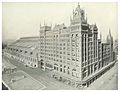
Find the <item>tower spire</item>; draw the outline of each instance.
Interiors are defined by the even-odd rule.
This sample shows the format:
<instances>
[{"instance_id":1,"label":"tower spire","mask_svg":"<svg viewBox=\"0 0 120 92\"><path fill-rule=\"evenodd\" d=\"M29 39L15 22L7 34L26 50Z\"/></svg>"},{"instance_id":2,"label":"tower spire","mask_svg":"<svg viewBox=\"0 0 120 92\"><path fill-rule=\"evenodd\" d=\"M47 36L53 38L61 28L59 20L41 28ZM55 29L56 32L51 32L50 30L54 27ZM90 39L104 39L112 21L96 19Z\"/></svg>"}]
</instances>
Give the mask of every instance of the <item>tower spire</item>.
<instances>
[{"instance_id":1,"label":"tower spire","mask_svg":"<svg viewBox=\"0 0 120 92\"><path fill-rule=\"evenodd\" d=\"M111 37L111 31L109 27L109 34Z\"/></svg>"},{"instance_id":2,"label":"tower spire","mask_svg":"<svg viewBox=\"0 0 120 92\"><path fill-rule=\"evenodd\" d=\"M80 5L78 1L78 8L80 8Z\"/></svg>"},{"instance_id":3,"label":"tower spire","mask_svg":"<svg viewBox=\"0 0 120 92\"><path fill-rule=\"evenodd\" d=\"M78 4L79 6L79 1Z\"/></svg>"}]
</instances>

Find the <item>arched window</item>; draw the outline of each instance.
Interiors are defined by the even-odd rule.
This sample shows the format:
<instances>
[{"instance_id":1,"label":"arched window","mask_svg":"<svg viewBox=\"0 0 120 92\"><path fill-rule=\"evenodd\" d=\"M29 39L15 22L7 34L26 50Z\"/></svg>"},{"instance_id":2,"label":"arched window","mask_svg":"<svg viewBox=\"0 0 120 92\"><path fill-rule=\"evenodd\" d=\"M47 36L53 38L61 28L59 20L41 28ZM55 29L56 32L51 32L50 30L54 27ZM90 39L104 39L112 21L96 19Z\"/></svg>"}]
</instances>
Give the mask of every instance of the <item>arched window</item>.
<instances>
[{"instance_id":1,"label":"arched window","mask_svg":"<svg viewBox=\"0 0 120 92\"><path fill-rule=\"evenodd\" d=\"M72 76L76 76L76 69L72 69Z\"/></svg>"},{"instance_id":2,"label":"arched window","mask_svg":"<svg viewBox=\"0 0 120 92\"><path fill-rule=\"evenodd\" d=\"M58 70L58 65L56 64L54 64L54 70Z\"/></svg>"}]
</instances>

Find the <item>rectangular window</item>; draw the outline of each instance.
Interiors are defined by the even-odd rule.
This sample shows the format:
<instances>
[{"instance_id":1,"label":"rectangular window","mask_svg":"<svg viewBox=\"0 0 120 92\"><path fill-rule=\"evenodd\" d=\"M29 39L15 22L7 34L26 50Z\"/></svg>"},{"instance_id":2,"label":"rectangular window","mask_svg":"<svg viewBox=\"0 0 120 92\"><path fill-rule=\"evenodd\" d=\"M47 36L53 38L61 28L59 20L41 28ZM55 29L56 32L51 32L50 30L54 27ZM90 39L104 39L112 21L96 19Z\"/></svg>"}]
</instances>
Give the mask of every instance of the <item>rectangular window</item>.
<instances>
[{"instance_id":1,"label":"rectangular window","mask_svg":"<svg viewBox=\"0 0 120 92\"><path fill-rule=\"evenodd\" d=\"M60 72L62 72L62 68L60 68Z\"/></svg>"}]
</instances>

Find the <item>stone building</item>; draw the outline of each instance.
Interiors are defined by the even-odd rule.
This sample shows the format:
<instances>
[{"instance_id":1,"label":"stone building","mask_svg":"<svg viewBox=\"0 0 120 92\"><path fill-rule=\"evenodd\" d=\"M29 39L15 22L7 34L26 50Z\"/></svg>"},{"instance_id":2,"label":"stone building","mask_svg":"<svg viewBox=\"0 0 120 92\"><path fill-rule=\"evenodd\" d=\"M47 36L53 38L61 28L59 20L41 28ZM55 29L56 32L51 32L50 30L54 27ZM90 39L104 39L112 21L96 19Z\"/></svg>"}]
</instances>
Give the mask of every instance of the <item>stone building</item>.
<instances>
[{"instance_id":1,"label":"stone building","mask_svg":"<svg viewBox=\"0 0 120 92\"><path fill-rule=\"evenodd\" d=\"M102 43L101 40L101 35L99 40L98 38L98 28L95 24L89 25L87 21L87 15L85 18L85 12L82 8L81 10L79 3L77 7L73 12L72 18L70 18L70 26L67 27L63 24L59 25L55 25L54 29L50 26L44 25L45 26L40 26L40 43L39 58L40 66L44 71L48 68L51 72L51 76L61 81L66 82L71 85L76 87L81 86L89 86L93 81L99 77L113 65L112 59L113 47L113 39L110 33L109 34L107 38L107 42L106 43ZM111 63L112 61L112 65Z\"/></svg>"},{"instance_id":2,"label":"stone building","mask_svg":"<svg viewBox=\"0 0 120 92\"><path fill-rule=\"evenodd\" d=\"M116 39L113 44L113 49L114 53L113 58L115 60L117 60L118 54L118 40Z\"/></svg>"}]
</instances>

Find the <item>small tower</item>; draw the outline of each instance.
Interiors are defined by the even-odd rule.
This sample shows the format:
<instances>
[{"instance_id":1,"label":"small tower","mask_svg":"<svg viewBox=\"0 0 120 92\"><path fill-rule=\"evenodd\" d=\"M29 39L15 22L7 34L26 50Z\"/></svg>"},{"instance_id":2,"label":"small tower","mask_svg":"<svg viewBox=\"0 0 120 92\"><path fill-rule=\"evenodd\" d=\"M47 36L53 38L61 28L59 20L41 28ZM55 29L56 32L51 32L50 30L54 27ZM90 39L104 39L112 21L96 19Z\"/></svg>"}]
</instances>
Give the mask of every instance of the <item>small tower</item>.
<instances>
[{"instance_id":1,"label":"small tower","mask_svg":"<svg viewBox=\"0 0 120 92\"><path fill-rule=\"evenodd\" d=\"M86 24L87 22L87 13L86 15Z\"/></svg>"},{"instance_id":2,"label":"small tower","mask_svg":"<svg viewBox=\"0 0 120 92\"><path fill-rule=\"evenodd\" d=\"M110 46L110 56L111 60L110 61L114 60L113 59L113 38L111 34L111 30L109 28L109 33L107 37L107 42Z\"/></svg>"},{"instance_id":3,"label":"small tower","mask_svg":"<svg viewBox=\"0 0 120 92\"><path fill-rule=\"evenodd\" d=\"M111 44L112 42L113 44L113 38L111 34L111 30L109 28L109 33L107 37L107 43Z\"/></svg>"},{"instance_id":4,"label":"small tower","mask_svg":"<svg viewBox=\"0 0 120 92\"><path fill-rule=\"evenodd\" d=\"M80 24L84 21L86 21L85 18L85 11L82 9L80 7L79 2L77 6L74 11L74 8L73 10L73 14L71 22L72 25L79 24Z\"/></svg>"}]
</instances>

